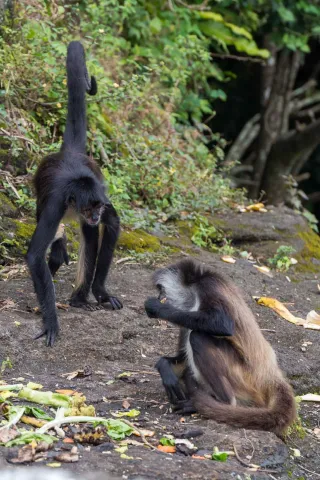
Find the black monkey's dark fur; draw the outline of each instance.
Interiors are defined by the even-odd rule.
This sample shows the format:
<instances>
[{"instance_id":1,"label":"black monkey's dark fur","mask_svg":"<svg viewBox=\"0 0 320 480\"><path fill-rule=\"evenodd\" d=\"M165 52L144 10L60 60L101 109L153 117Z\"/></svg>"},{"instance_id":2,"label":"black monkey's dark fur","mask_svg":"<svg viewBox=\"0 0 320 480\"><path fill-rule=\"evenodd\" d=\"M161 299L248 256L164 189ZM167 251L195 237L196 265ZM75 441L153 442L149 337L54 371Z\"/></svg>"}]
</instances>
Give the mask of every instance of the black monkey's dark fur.
<instances>
[{"instance_id":1,"label":"black monkey's dark fur","mask_svg":"<svg viewBox=\"0 0 320 480\"><path fill-rule=\"evenodd\" d=\"M262 335L254 316L236 287L229 279L189 259L155 272L154 282L160 293L159 298L150 298L144 303L148 317L165 319L181 327L177 356L171 357L161 357L156 366L160 374L169 399L177 410L184 414L198 411L208 418L244 428L271 430L281 437L285 430L295 419L296 413L294 396L292 390L279 369L274 351Z\"/></svg>"},{"instance_id":2,"label":"black monkey's dark fur","mask_svg":"<svg viewBox=\"0 0 320 480\"><path fill-rule=\"evenodd\" d=\"M34 179L37 201L37 226L27 253L27 260L42 313L44 326L43 330L36 338L46 335L47 345L53 345L59 331L59 327L56 310L54 285L51 277L64 262L68 263L65 236L55 238L60 222L68 210L73 210L80 219L82 238L76 286L70 302L74 306L91 309L103 307L108 301L114 309L122 308L122 304L116 297L109 295L104 286L109 269L120 228L118 215L106 195L102 174L96 163L86 155L86 132L87 128L85 94L96 95L97 85L94 77L89 78L86 66L84 50L80 42L74 41L69 44L67 56L68 112L62 147L59 152L46 157L39 166ZM91 306L87 301L91 286L100 307ZM51 251L48 266L45 260L46 252L51 244ZM100 220L103 225L100 242L99 238L99 226Z\"/></svg>"}]
</instances>

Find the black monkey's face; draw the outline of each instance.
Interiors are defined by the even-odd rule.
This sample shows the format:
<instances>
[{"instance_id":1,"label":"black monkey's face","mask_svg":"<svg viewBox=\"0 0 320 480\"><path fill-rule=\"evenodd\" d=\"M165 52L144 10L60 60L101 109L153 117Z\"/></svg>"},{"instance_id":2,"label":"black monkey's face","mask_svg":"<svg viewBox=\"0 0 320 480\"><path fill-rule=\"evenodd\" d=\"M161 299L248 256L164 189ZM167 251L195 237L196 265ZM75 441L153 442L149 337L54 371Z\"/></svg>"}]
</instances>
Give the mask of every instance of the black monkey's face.
<instances>
[{"instance_id":1,"label":"black monkey's face","mask_svg":"<svg viewBox=\"0 0 320 480\"><path fill-rule=\"evenodd\" d=\"M100 223L101 217L104 207L102 203L98 202L98 203L91 205L88 206L82 209L80 213L88 225L92 226L96 226Z\"/></svg>"}]
</instances>

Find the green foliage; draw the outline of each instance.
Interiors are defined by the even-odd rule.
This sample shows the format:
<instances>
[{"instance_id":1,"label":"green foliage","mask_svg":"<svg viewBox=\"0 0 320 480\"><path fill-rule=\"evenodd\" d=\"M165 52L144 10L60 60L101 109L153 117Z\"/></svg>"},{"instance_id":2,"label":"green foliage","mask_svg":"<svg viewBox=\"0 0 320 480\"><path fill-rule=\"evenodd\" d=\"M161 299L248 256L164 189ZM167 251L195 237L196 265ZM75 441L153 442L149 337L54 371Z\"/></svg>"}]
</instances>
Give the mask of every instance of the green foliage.
<instances>
[{"instance_id":1,"label":"green foliage","mask_svg":"<svg viewBox=\"0 0 320 480\"><path fill-rule=\"evenodd\" d=\"M290 246L285 246L283 245L278 248L274 257L269 259L268 261L270 265L271 265L278 270L285 272L287 271L292 264L291 257L296 252L294 248Z\"/></svg>"},{"instance_id":2,"label":"green foliage","mask_svg":"<svg viewBox=\"0 0 320 480\"><path fill-rule=\"evenodd\" d=\"M81 8L65 3L59 6L54 2L37 0L31 4L20 5L16 13L13 26L3 25L0 41L1 98L0 113L0 127L4 129L10 144L9 154L14 158L26 155L26 168L32 173L41 157L59 149L66 118L66 89L65 66L66 45L72 39L80 37L86 48L89 71L98 78L99 96L88 99L89 147L93 156L102 166L111 196L125 223L139 228L164 224L169 219L178 218L182 211L211 211L224 205L243 193L232 191L225 175L229 172L223 166L224 141L203 123L203 115L214 115L212 106L217 99L225 100L225 94L220 85L230 77L211 61L211 48L221 43L218 37L203 33L203 26L213 20L190 8L178 6L172 11L160 1L126 0L120 3L113 0L81 3ZM228 46L240 41L253 41L249 31L219 14L217 22L229 30ZM17 206L32 210L36 207L29 185L21 184L18 189L19 199L11 192L10 196ZM4 182L3 186L10 192L9 186Z\"/></svg>"},{"instance_id":3,"label":"green foliage","mask_svg":"<svg viewBox=\"0 0 320 480\"><path fill-rule=\"evenodd\" d=\"M210 224L207 218L198 215L195 222L194 233L191 238L192 242L199 247L211 249L213 246L215 241L222 240L222 235L214 226Z\"/></svg>"},{"instance_id":4,"label":"green foliage","mask_svg":"<svg viewBox=\"0 0 320 480\"><path fill-rule=\"evenodd\" d=\"M268 34L270 40L274 42L280 47L286 47L291 50L299 50L303 52L309 52L309 40L314 36L319 35L320 4L317 2L311 2L307 0L275 0L271 2L268 0L260 0L256 2L252 0L221 0L218 8L226 17L247 28L258 31L265 35ZM250 55L250 49L246 52Z\"/></svg>"}]
</instances>

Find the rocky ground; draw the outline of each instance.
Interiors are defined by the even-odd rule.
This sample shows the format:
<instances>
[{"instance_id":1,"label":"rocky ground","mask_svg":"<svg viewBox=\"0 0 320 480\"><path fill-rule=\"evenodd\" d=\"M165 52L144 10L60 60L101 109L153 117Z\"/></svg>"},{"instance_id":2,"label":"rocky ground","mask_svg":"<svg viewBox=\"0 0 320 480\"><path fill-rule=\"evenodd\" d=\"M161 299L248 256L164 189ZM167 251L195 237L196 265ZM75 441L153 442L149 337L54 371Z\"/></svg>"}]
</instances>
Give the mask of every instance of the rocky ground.
<instances>
[{"instance_id":1,"label":"rocky ground","mask_svg":"<svg viewBox=\"0 0 320 480\"><path fill-rule=\"evenodd\" d=\"M109 283L111 291L123 299L124 310L86 312L71 308L66 311L60 311L61 329L60 339L52 349L45 347L43 340L34 341L32 337L37 333L41 325L40 317L27 309L37 305L30 278L25 276L0 283L0 300L12 300L16 304L0 310L0 358L10 358L14 368L5 370L4 379L13 382L19 377L41 383L49 390L70 388L84 393L99 415L110 416L110 411L121 409L124 399L141 412L135 425L155 431L154 444L165 433L171 433L178 439L194 429L201 429L201 435L192 440L200 450L211 452L215 446L222 450L232 451L235 445L239 458L230 455L226 463L196 459L177 454L172 455L150 450L143 446L129 446L127 454L134 459L124 459L115 451L102 453L100 446L80 450L81 457L78 463L62 465L66 469L75 472L105 472L105 478L146 479L283 479L294 478L314 479L320 476L320 441L313 432L320 422L320 404L302 402L300 412L303 427L298 429L285 444L271 433L247 431L227 427L195 416L183 419L170 411L160 380L153 367L159 355L174 353L176 342L177 330L164 322L150 319L145 315L143 305L146 298L153 294L151 279L152 269L137 263L125 263L114 264ZM307 330L289 323L267 308L257 305L252 296L271 296L288 303L292 313L305 317L310 310L320 308L317 274L300 276L290 283L283 274L275 274L272 279L260 273L246 260L238 259L235 264L225 264L218 255L197 251L195 255L203 262L228 275L243 289L246 299L254 311L267 339L271 342L277 353L280 365L287 375L297 394L320 393L319 331ZM57 301L66 303L71 292L75 265L61 268L56 281ZM93 373L85 378L66 380L61 374L89 366ZM0 468L14 468L7 463L8 449L0 448ZM260 468L256 473L244 465L249 463L258 464ZM133 373L128 377L116 378L124 371ZM301 456L294 456L294 449L298 449ZM39 468L37 463L28 468Z\"/></svg>"}]
</instances>

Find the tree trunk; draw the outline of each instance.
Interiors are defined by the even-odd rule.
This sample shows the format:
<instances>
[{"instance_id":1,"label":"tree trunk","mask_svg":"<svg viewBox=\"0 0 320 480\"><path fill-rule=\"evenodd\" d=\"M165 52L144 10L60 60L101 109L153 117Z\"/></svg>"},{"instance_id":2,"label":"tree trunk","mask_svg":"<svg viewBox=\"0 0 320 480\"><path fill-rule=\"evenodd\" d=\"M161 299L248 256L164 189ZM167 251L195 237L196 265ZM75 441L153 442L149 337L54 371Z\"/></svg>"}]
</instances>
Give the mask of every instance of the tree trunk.
<instances>
[{"instance_id":1,"label":"tree trunk","mask_svg":"<svg viewBox=\"0 0 320 480\"><path fill-rule=\"evenodd\" d=\"M320 119L298 132L292 131L283 136L273 145L268 158L267 168L265 170L261 185L261 187L266 193L268 202L277 205L284 202L286 194L286 177L294 172L301 169L303 165L307 160L310 154L320 143Z\"/></svg>"},{"instance_id":2,"label":"tree trunk","mask_svg":"<svg viewBox=\"0 0 320 480\"><path fill-rule=\"evenodd\" d=\"M263 78L268 75L268 79L265 78L262 82L262 89L270 84L270 74L273 79L270 95L265 95L262 99L265 103L264 108L262 113L260 133L258 139L257 153L253 179L254 183L250 193L253 198L257 197L261 189L261 183L267 163L269 154L279 135L283 133L288 124L289 108L290 98L298 69L298 58L296 54L291 52L287 49L283 49L276 59L273 49L269 62L273 59L276 64L275 70L270 67L264 67L262 72Z\"/></svg>"},{"instance_id":3,"label":"tree trunk","mask_svg":"<svg viewBox=\"0 0 320 480\"><path fill-rule=\"evenodd\" d=\"M255 183L251 191L251 196L255 198L259 195L261 180L263 176L269 154L273 145L280 133L285 120L284 116L287 111L288 89L292 81L291 74L292 58L292 53L287 49L283 49L280 53L278 59L274 58L276 65L276 69L273 78L271 93L262 113L260 135L259 133L256 161L253 178ZM263 69L263 75L265 74Z\"/></svg>"}]
</instances>

